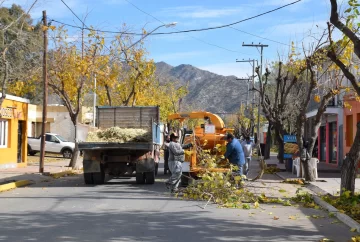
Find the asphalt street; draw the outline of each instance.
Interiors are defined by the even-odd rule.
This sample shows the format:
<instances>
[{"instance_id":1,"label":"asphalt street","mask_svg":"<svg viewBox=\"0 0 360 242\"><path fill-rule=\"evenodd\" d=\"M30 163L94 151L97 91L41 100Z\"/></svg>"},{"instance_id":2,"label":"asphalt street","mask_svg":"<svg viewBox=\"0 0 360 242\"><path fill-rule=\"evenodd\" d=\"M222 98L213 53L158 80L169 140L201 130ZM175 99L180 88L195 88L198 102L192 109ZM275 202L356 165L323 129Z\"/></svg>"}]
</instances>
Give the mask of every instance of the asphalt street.
<instances>
[{"instance_id":1,"label":"asphalt street","mask_svg":"<svg viewBox=\"0 0 360 242\"><path fill-rule=\"evenodd\" d=\"M67 241L71 242L80 241L90 242L97 241L177 241L181 242L200 241L278 241L317 241L326 238L336 241L349 241L354 233L350 232L350 228L328 216L327 212L299 207L289 207L269 205L262 205L260 209L222 209L214 205L210 205L203 209L204 202L198 201L185 201L171 196L166 190L164 184L165 176L158 177L155 185L137 185L134 178L111 180L101 186L85 186L81 174L55 180L9 191L0 194L0 241Z\"/></svg>"}]
</instances>

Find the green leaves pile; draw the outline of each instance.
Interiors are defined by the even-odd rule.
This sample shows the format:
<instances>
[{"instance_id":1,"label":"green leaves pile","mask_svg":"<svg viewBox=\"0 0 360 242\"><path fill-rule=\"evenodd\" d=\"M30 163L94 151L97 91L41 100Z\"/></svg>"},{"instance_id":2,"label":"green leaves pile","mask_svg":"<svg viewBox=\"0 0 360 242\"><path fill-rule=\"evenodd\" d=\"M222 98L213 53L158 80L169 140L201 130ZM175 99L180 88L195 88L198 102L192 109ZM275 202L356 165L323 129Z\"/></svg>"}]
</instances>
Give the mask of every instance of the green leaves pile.
<instances>
[{"instance_id":1,"label":"green leaves pile","mask_svg":"<svg viewBox=\"0 0 360 242\"><path fill-rule=\"evenodd\" d=\"M152 139L151 133L146 130L142 129L121 128L119 127L112 127L104 130L100 130L93 132L89 132L87 138L86 142L114 142L118 143L133 142L150 142Z\"/></svg>"},{"instance_id":2,"label":"green leaves pile","mask_svg":"<svg viewBox=\"0 0 360 242\"><path fill-rule=\"evenodd\" d=\"M244 188L244 181L245 176L236 175L230 171L226 173L212 172L207 172L201 175L201 180L196 180L186 188L183 191L183 199L204 200L211 200L215 203L223 207L239 208L243 208L243 203L257 202L257 197Z\"/></svg>"},{"instance_id":3,"label":"green leaves pile","mask_svg":"<svg viewBox=\"0 0 360 242\"><path fill-rule=\"evenodd\" d=\"M332 195L327 196L323 196L322 199L336 208L341 212L345 213L346 214L358 222L360 222L360 194L356 194L352 195L350 191L345 191L339 196L330 196Z\"/></svg>"}]
</instances>

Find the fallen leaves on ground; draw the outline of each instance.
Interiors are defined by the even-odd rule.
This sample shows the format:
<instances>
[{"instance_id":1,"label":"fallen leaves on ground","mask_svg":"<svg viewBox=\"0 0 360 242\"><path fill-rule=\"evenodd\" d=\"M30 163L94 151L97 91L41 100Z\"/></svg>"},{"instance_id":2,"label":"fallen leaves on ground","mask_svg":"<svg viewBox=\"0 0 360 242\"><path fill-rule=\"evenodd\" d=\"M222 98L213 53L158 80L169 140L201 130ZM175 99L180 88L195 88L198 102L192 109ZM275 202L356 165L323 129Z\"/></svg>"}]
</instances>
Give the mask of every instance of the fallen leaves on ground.
<instances>
[{"instance_id":1,"label":"fallen leaves on ground","mask_svg":"<svg viewBox=\"0 0 360 242\"><path fill-rule=\"evenodd\" d=\"M305 180L303 179L286 179L282 182L285 183L292 184L303 185L305 184Z\"/></svg>"}]
</instances>

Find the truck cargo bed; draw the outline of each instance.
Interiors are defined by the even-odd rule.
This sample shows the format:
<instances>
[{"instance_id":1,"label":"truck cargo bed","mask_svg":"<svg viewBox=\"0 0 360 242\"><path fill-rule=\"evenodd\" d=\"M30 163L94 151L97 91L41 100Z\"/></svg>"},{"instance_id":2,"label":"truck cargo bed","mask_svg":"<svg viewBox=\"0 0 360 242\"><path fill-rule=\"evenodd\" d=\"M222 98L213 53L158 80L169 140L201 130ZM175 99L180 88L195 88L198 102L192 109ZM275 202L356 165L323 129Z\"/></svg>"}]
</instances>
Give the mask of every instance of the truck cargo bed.
<instances>
[{"instance_id":1,"label":"truck cargo bed","mask_svg":"<svg viewBox=\"0 0 360 242\"><path fill-rule=\"evenodd\" d=\"M133 142L123 143L103 142L81 142L83 143L79 143L79 150L95 150L99 149L103 150L118 149L139 150L152 150L153 144L150 142Z\"/></svg>"}]
</instances>

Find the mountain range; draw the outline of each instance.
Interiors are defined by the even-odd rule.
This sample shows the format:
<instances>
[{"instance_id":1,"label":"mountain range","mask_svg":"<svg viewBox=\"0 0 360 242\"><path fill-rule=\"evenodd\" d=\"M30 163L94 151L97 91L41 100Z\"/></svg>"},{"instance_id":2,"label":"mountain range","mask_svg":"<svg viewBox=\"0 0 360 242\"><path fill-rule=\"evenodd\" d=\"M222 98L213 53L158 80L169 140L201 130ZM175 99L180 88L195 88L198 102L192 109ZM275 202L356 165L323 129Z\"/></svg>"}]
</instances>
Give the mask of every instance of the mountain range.
<instances>
[{"instance_id":1,"label":"mountain range","mask_svg":"<svg viewBox=\"0 0 360 242\"><path fill-rule=\"evenodd\" d=\"M246 101L247 95L247 81L237 80L235 76L224 76L200 69L191 65L182 64L174 67L164 62L158 62L156 65L156 73L160 80L177 80L184 85L188 85L188 93L182 103L182 109L187 110L203 110L215 113L228 113L237 112L240 106L241 100Z\"/></svg>"},{"instance_id":2,"label":"mountain range","mask_svg":"<svg viewBox=\"0 0 360 242\"><path fill-rule=\"evenodd\" d=\"M200 69L191 65L182 64L174 67L164 62L158 62L156 65L156 74L160 81L177 81L182 85L188 85L188 93L182 101L181 106L181 111L198 111L202 110L217 113L234 113L238 111L240 106L241 100L246 101L247 93L247 82L245 81L236 80L236 76L224 76ZM57 95L49 95L48 102L51 105L61 104L62 102ZM85 98L87 105L92 106L92 102L93 98L92 94L87 94Z\"/></svg>"}]
</instances>

